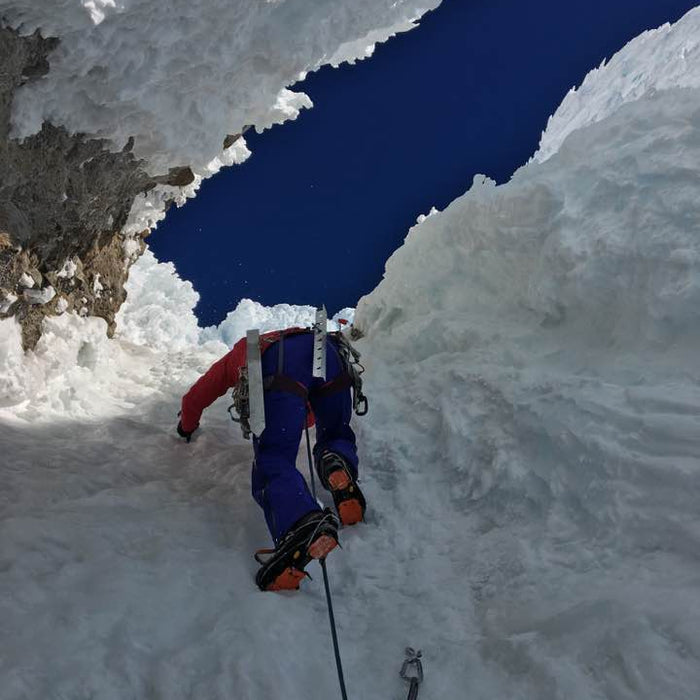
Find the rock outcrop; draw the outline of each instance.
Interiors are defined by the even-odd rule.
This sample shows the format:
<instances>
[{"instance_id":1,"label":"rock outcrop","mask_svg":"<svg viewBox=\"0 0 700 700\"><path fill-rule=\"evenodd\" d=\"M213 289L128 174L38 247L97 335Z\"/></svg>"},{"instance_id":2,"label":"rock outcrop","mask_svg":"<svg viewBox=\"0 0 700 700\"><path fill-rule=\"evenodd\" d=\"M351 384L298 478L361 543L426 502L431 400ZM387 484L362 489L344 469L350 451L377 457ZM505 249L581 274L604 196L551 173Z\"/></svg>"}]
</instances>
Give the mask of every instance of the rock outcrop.
<instances>
[{"instance_id":1,"label":"rock outcrop","mask_svg":"<svg viewBox=\"0 0 700 700\"><path fill-rule=\"evenodd\" d=\"M0 0L0 317L14 316L22 324L24 348L32 348L40 337L42 321L47 315L68 312L103 317L113 333L129 267L144 248L143 238L164 217L168 206L194 196L203 180L251 156L242 134L251 124L259 132L292 119L313 105L308 95L289 88L326 63L335 66L370 56L376 44L417 26L418 18L441 0L350 0L334 3L299 0L274 2L179 0L151 3L134 0Z\"/></svg>"},{"instance_id":2,"label":"rock outcrop","mask_svg":"<svg viewBox=\"0 0 700 700\"><path fill-rule=\"evenodd\" d=\"M68 132L45 122L39 133L21 141L10 138L10 117L14 91L28 81L39 79L49 71L50 54L59 41L39 35L21 36L10 28L0 28L0 201L0 317L13 315L21 322L25 348L32 348L39 338L43 316L72 310L83 315L99 316L107 321L110 334L114 329L114 316L126 296L123 288L132 255L126 253L121 233L135 197L162 182L176 185L189 184L193 177L188 167L178 168L160 178L151 178L131 152L132 142L126 143L120 153L108 150L106 141Z\"/></svg>"}]
</instances>

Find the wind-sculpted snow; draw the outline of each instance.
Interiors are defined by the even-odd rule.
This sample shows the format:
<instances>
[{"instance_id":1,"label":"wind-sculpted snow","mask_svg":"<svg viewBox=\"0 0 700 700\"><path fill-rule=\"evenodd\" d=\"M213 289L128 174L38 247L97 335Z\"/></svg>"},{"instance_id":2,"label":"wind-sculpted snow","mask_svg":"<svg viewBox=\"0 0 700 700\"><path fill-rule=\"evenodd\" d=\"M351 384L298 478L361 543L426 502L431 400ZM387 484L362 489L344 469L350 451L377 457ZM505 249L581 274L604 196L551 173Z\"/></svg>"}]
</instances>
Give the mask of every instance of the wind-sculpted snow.
<instances>
[{"instance_id":1,"label":"wind-sculpted snow","mask_svg":"<svg viewBox=\"0 0 700 700\"><path fill-rule=\"evenodd\" d=\"M414 21L440 0L351 0L331 3L312 0L171 0L155 3L150 0L88 1L1 0L0 12L9 24L30 32L37 28L62 40L52 58L50 75L18 93L14 106L15 134L22 137L37 131L45 119L70 130L109 138L119 150L134 136L134 154L147 160L153 174L163 174L172 166L191 165L197 175L209 175L227 134L240 134L247 124L261 129L296 116L301 108L312 106L308 97L285 89L305 74L328 62L334 65L369 55L374 44L415 26Z\"/></svg>"},{"instance_id":2,"label":"wind-sculpted snow","mask_svg":"<svg viewBox=\"0 0 700 700\"><path fill-rule=\"evenodd\" d=\"M115 316L124 299L123 286L128 268L143 250L143 237L163 219L167 208L196 195L203 179L250 156L243 134L252 126L260 131L298 116L301 110L313 106L307 94L288 89L316 68L369 57L377 43L415 27L422 14L440 4L438 0L177 0L0 0L0 51L4 61L0 95L0 168L8 177L0 195L0 230L11 241L0 271L0 314L20 318L24 348L33 349L40 336L42 319L68 309L106 319L110 335L115 331ZM58 285L51 278L69 259L82 268L73 285ZM34 266L37 290L24 296L19 288L19 279ZM91 290L89 278L101 279L103 295Z\"/></svg>"},{"instance_id":3,"label":"wind-sculpted snow","mask_svg":"<svg viewBox=\"0 0 700 700\"><path fill-rule=\"evenodd\" d=\"M311 306L298 306L286 304L279 304L272 307L266 307L259 303L249 299L242 299L235 310L229 313L224 321L219 326L203 329L202 340L220 340L230 347L246 335L247 329L256 328L264 332L294 327L311 327L315 320L316 309ZM337 320L342 319L351 324L354 317L354 309L346 308L337 313L333 318L328 320L328 331L336 331L342 326Z\"/></svg>"},{"instance_id":4,"label":"wind-sculpted snow","mask_svg":"<svg viewBox=\"0 0 700 700\"><path fill-rule=\"evenodd\" d=\"M700 309L700 243L696 226L700 220L700 190L699 90L674 89L627 104L606 120L573 133L546 165L532 164L519 169L508 184L498 187L480 175L468 193L412 229L404 245L388 260L384 282L360 306L361 326L372 333L397 332L411 308L411 318L428 317L437 309L493 319L497 315L514 325L534 330L540 339L563 334L592 349L636 351L657 350L677 351L697 340Z\"/></svg>"},{"instance_id":5,"label":"wind-sculpted snow","mask_svg":"<svg viewBox=\"0 0 700 700\"><path fill-rule=\"evenodd\" d=\"M539 149L534 158L541 162L555 154L567 136L578 129L602 120L614 113L622 105L658 91L680 87L700 87L700 6L688 13L672 27L668 24L640 35L599 68L590 72L580 87L571 90L549 122L541 140Z\"/></svg>"},{"instance_id":6,"label":"wind-sculpted snow","mask_svg":"<svg viewBox=\"0 0 700 700\"><path fill-rule=\"evenodd\" d=\"M116 316L118 337L160 352L187 350L199 344L201 330L192 311L199 300L199 296L190 283L179 278L172 263L161 263L156 260L152 252L147 249L130 269L128 280L126 284L127 300Z\"/></svg>"},{"instance_id":7,"label":"wind-sculpted snow","mask_svg":"<svg viewBox=\"0 0 700 700\"><path fill-rule=\"evenodd\" d=\"M211 341L223 344L229 348L246 335L247 329L258 328L261 333L293 327L311 327L315 320L316 309L311 306L283 304L267 307L251 299L242 299L218 326L200 328L193 310L200 298L189 282L181 280L172 263L159 263L148 248L132 267L126 287L127 301L117 315L118 336L127 341L159 351L185 350ZM328 331L335 331L341 327L339 318L351 324L354 317L354 309L346 308L337 313L328 323Z\"/></svg>"},{"instance_id":8,"label":"wind-sculpted snow","mask_svg":"<svg viewBox=\"0 0 700 700\"><path fill-rule=\"evenodd\" d=\"M364 333L373 421L360 425L362 441L377 480L390 487L379 507L409 513L419 483L424 507L403 526L420 536L421 528L451 523L447 537L428 538L443 564L434 574L433 552L424 547L395 554L423 573L422 604L435 609L467 596L470 622L457 631L424 630L423 641L447 666L463 653L467 667L461 679L466 697L486 695L482 669L495 674L508 690L498 697L547 698L689 698L700 685L700 609L697 605L700 534L696 497L700 480L700 89L678 87L648 92L611 110L618 85L612 82L607 114L570 134L544 163L532 162L501 187L480 176L465 195L416 226L387 264L384 282L358 305L356 323ZM625 70L643 77L647 56L679 43L673 28L638 42L637 64L628 53ZM690 61L678 83L700 85L700 63Z\"/></svg>"},{"instance_id":9,"label":"wind-sculpted snow","mask_svg":"<svg viewBox=\"0 0 700 700\"><path fill-rule=\"evenodd\" d=\"M159 354L175 358L172 362L183 362L183 356L193 356L196 367L205 368L196 358L198 352L212 360L228 351L252 327L264 332L292 327L311 327L315 319L315 307L284 304L268 307L249 299L243 299L221 324L201 329L193 310L200 298L191 283L180 278L172 263L159 263L147 248L131 268L126 286L127 298L117 315L116 343L106 338L104 320L67 313L44 320L44 335L34 351L25 353L21 349L19 325L12 319L0 320L0 405L39 418L112 416L124 409L121 403L112 401L109 397L131 391L130 384L135 381L148 395L158 388L141 380L142 371L135 371L137 361L156 362ZM339 319L352 323L355 309L345 308L328 321L328 331L337 331L341 326ZM91 402L96 395L104 397L91 413Z\"/></svg>"}]
</instances>

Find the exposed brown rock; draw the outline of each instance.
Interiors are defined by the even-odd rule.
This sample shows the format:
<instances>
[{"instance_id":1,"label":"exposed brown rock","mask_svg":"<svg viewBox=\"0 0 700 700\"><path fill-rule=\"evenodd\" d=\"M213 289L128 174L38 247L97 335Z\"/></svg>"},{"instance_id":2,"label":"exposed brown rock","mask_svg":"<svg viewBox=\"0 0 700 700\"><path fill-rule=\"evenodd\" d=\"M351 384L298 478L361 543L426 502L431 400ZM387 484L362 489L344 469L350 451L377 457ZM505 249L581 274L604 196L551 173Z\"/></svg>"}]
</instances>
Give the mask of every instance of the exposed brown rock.
<instances>
[{"instance_id":1,"label":"exposed brown rock","mask_svg":"<svg viewBox=\"0 0 700 700\"><path fill-rule=\"evenodd\" d=\"M241 134L230 134L225 137L223 144L223 149L227 149L231 146L240 138Z\"/></svg>"},{"instance_id":2,"label":"exposed brown rock","mask_svg":"<svg viewBox=\"0 0 700 700\"><path fill-rule=\"evenodd\" d=\"M154 177L152 182L173 186L179 186L184 187L195 181L195 175L189 166L184 166L170 169L167 175Z\"/></svg>"},{"instance_id":3,"label":"exposed brown rock","mask_svg":"<svg viewBox=\"0 0 700 700\"><path fill-rule=\"evenodd\" d=\"M128 271L121 233L136 195L154 187L158 181L147 174L141 162L133 156L133 137L120 152L111 152L106 141L70 133L45 122L40 132L20 142L9 137L12 100L16 89L28 81L46 74L50 67L50 52L58 43L57 39L41 37L39 33L24 38L10 28L0 27L0 289L4 290L0 304L11 295L19 297L0 317L13 315L21 322L24 348L33 348L40 337L43 317L57 312L59 300L77 313L100 316L108 322L109 334L113 333L115 314L126 297L123 287ZM30 303L18 283L24 273L32 276L37 291L52 285L57 295L45 304ZM172 168L161 181L174 186L185 186L195 179L190 167ZM76 266L73 276L59 273L68 259Z\"/></svg>"},{"instance_id":4,"label":"exposed brown rock","mask_svg":"<svg viewBox=\"0 0 700 700\"><path fill-rule=\"evenodd\" d=\"M244 125L244 126L240 133L234 134L230 134L226 136L223 142L223 148L227 149L233 145L242 135L252 127L252 125Z\"/></svg>"}]
</instances>

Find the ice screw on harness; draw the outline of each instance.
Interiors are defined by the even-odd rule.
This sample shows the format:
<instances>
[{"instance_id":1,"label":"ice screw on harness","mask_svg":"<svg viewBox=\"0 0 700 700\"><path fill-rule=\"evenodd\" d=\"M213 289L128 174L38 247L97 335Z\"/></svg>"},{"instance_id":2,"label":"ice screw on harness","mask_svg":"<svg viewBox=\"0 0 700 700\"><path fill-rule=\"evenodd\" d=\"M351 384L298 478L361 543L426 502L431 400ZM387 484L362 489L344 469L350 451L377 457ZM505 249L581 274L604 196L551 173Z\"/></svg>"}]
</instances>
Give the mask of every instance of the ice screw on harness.
<instances>
[{"instance_id":1,"label":"ice screw on harness","mask_svg":"<svg viewBox=\"0 0 700 700\"><path fill-rule=\"evenodd\" d=\"M331 630L332 638L339 681L342 699L347 700L347 695L344 678L333 609L328 575L326 565L325 558L319 560L322 569ZM305 428L306 442L312 492L314 499L317 499L316 488L308 425Z\"/></svg>"},{"instance_id":2,"label":"ice screw on harness","mask_svg":"<svg viewBox=\"0 0 700 700\"><path fill-rule=\"evenodd\" d=\"M314 338L313 361L313 377L326 380L326 348L327 326L327 314L325 306L316 310L315 322L313 326Z\"/></svg>"},{"instance_id":3,"label":"ice screw on harness","mask_svg":"<svg viewBox=\"0 0 700 700\"><path fill-rule=\"evenodd\" d=\"M406 653L406 658L403 663L400 673L401 678L410 683L409 692L407 700L416 700L418 696L419 687L423 680L423 671L421 658L422 654L421 650L415 651L412 647L407 647L405 651Z\"/></svg>"}]
</instances>

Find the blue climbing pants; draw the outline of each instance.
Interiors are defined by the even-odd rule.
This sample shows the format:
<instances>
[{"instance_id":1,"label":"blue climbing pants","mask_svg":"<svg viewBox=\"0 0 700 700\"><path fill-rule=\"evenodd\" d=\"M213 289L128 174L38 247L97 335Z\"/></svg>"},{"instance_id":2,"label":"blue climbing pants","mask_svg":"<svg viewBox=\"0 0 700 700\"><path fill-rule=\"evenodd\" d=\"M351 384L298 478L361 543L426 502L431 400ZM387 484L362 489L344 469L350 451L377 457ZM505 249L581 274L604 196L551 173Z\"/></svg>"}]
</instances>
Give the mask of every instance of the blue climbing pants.
<instances>
[{"instance_id":1,"label":"blue climbing pants","mask_svg":"<svg viewBox=\"0 0 700 700\"><path fill-rule=\"evenodd\" d=\"M296 468L296 460L307 417L307 404L301 396L284 390L267 390L264 396L266 426L260 437L254 437L255 458L252 471L252 491L254 499L263 509L268 527L276 546L291 527L307 513L320 509L310 492L305 479ZM283 374L304 386L309 392L308 399L316 418L316 445L313 452L317 456L327 450L335 452L344 458L356 479L358 463L355 436L350 426L352 403L350 387L322 397L314 395L316 390L345 371L333 339L327 338L327 380L312 377L313 348L313 333L304 333L284 337ZM263 379L278 374L279 341L269 347L262 356Z\"/></svg>"}]
</instances>

